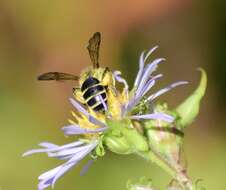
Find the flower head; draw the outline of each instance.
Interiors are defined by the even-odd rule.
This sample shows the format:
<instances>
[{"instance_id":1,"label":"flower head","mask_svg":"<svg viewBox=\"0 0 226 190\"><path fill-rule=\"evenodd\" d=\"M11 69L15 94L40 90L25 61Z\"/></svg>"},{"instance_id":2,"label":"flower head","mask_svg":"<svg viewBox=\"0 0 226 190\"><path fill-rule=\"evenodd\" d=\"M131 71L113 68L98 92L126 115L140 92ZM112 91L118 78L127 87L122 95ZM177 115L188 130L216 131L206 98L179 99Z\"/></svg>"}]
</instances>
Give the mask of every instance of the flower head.
<instances>
[{"instance_id":1,"label":"flower head","mask_svg":"<svg viewBox=\"0 0 226 190\"><path fill-rule=\"evenodd\" d=\"M139 70L133 86L132 90L129 90L129 87L125 79L121 77L121 71L116 71L112 73L114 80L124 85L123 91L119 91L115 85L108 87L107 94L107 104L100 94L98 97L104 106L104 112L102 113L94 111L88 107L87 108L83 106L76 100L71 98L70 100L77 112L71 112L76 121L69 119L70 125L63 127L62 129L65 135L78 135L82 138L72 143L60 146L47 142L38 144L43 148L31 150L25 153L24 156L30 155L36 153L46 153L50 157L54 157L66 161L63 164L53 169L46 172L39 176L39 181L38 189L43 190L49 186L53 187L57 179L73 167L85 157L91 153L96 156L100 156L104 155L103 146L109 146L109 141L104 141L105 135L109 137L108 129L114 127L119 128L119 132L126 136L120 136L115 139L123 148L114 152L123 152L130 153L138 150L146 150L148 146L143 136L138 132L133 125L133 122L145 120L161 120L165 122L173 122L174 117L166 113L158 112L150 106L153 100L162 94L179 85L188 83L184 81L174 83L164 88L153 94L147 96L148 93L155 84L157 80L163 76L162 74L154 75L153 74L157 67L164 59L160 58L146 64L148 58L157 47L154 47L146 53L141 54L139 62ZM110 125L113 121L114 125ZM126 133L130 133L130 135L126 135Z\"/></svg>"}]
</instances>

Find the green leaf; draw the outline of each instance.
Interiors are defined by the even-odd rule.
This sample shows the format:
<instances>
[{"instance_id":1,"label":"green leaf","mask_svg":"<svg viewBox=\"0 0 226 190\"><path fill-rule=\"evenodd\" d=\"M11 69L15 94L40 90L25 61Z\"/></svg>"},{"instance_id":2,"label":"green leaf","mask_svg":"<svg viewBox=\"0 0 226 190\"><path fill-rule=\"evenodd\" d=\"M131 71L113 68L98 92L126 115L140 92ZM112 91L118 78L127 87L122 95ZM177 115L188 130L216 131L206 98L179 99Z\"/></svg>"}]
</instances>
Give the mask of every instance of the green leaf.
<instances>
[{"instance_id":1,"label":"green leaf","mask_svg":"<svg viewBox=\"0 0 226 190\"><path fill-rule=\"evenodd\" d=\"M205 93L207 85L207 76L205 71L201 68L197 69L201 72L201 79L199 84L196 90L183 102L176 108L176 111L179 116L178 120L177 121L177 126L182 129L191 124L197 116L199 112L200 103Z\"/></svg>"}]
</instances>

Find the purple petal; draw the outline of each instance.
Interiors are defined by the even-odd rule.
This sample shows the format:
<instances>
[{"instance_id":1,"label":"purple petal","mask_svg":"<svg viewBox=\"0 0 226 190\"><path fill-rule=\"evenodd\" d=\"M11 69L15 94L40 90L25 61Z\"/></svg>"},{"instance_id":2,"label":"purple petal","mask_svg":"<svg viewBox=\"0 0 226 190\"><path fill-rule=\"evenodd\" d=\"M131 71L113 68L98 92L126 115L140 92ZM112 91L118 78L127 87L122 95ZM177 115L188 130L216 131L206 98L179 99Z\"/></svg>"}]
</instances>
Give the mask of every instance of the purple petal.
<instances>
[{"instance_id":1,"label":"purple petal","mask_svg":"<svg viewBox=\"0 0 226 190\"><path fill-rule=\"evenodd\" d=\"M180 82L176 82L172 84L171 84L168 86L160 90L154 94L148 97L148 100L151 101L155 99L157 97L167 92L173 88L177 87L177 86L186 84L189 82L185 81L178 81Z\"/></svg>"},{"instance_id":2,"label":"purple petal","mask_svg":"<svg viewBox=\"0 0 226 190\"><path fill-rule=\"evenodd\" d=\"M130 116L131 119L139 120L146 119L161 120L168 122L172 122L174 121L174 117L171 116L167 114L163 113L153 113L153 114L137 115Z\"/></svg>"},{"instance_id":3,"label":"purple petal","mask_svg":"<svg viewBox=\"0 0 226 190\"><path fill-rule=\"evenodd\" d=\"M89 160L82 169L80 173L81 176L85 175L89 169L91 165L92 165L94 160Z\"/></svg>"},{"instance_id":4,"label":"purple petal","mask_svg":"<svg viewBox=\"0 0 226 190\"><path fill-rule=\"evenodd\" d=\"M145 55L144 62L146 62L148 58L158 47L159 46L156 46L154 47L148 51L149 52Z\"/></svg>"},{"instance_id":5,"label":"purple petal","mask_svg":"<svg viewBox=\"0 0 226 190\"><path fill-rule=\"evenodd\" d=\"M45 148L53 149L51 148L58 148L59 146L55 144L48 142L43 142L38 145Z\"/></svg>"},{"instance_id":6,"label":"purple petal","mask_svg":"<svg viewBox=\"0 0 226 190\"><path fill-rule=\"evenodd\" d=\"M97 133L105 131L107 128L108 127L93 129L88 129L82 128L77 125L68 125L70 126L66 126L61 129L63 130L65 135L73 135L82 134Z\"/></svg>"},{"instance_id":7,"label":"purple petal","mask_svg":"<svg viewBox=\"0 0 226 190\"><path fill-rule=\"evenodd\" d=\"M164 75L160 74L158 75L157 75L153 77L145 84L143 88L140 92L141 93L136 95L137 97L138 98L144 96L154 85L156 80L162 77Z\"/></svg>"},{"instance_id":8,"label":"purple petal","mask_svg":"<svg viewBox=\"0 0 226 190\"><path fill-rule=\"evenodd\" d=\"M95 143L89 145L83 152L80 152L80 154L74 156L64 164L63 165L63 166L57 173L54 178L52 183L52 187L54 187L54 185L58 178L62 176L63 174L69 170L81 160L95 148L97 144L97 142L93 142Z\"/></svg>"},{"instance_id":9,"label":"purple petal","mask_svg":"<svg viewBox=\"0 0 226 190\"><path fill-rule=\"evenodd\" d=\"M59 166L46 172L42 174L37 178L40 180L44 180L48 178L52 178L55 174L56 173L61 169L62 165Z\"/></svg>"},{"instance_id":10,"label":"purple petal","mask_svg":"<svg viewBox=\"0 0 226 190\"><path fill-rule=\"evenodd\" d=\"M147 65L147 66L144 73L143 74L141 80L139 84L136 92L136 96L135 96L137 99L137 94L140 94L140 90L141 92L143 88L150 76L153 71L155 71L155 68L156 70L158 64L162 62L164 59L162 58L161 58L154 60L151 64Z\"/></svg>"},{"instance_id":11,"label":"purple petal","mask_svg":"<svg viewBox=\"0 0 226 190\"><path fill-rule=\"evenodd\" d=\"M141 79L144 67L144 52L142 52L140 57L139 60L139 70L136 78L134 84L135 88L137 86Z\"/></svg>"},{"instance_id":12,"label":"purple petal","mask_svg":"<svg viewBox=\"0 0 226 190\"><path fill-rule=\"evenodd\" d=\"M102 96L100 95L95 96L99 99L104 107L104 111L106 112L108 110L107 105L104 100Z\"/></svg>"},{"instance_id":13,"label":"purple petal","mask_svg":"<svg viewBox=\"0 0 226 190\"><path fill-rule=\"evenodd\" d=\"M37 149L33 149L26 152L21 156L26 156L36 153L45 153L50 152L63 150L65 149L74 147L79 146L85 143L81 141L77 141L75 142L61 146L55 145L54 147L54 144L50 143L40 143L40 146L46 145L44 146L50 145L50 148L46 147L48 148Z\"/></svg>"},{"instance_id":14,"label":"purple petal","mask_svg":"<svg viewBox=\"0 0 226 190\"><path fill-rule=\"evenodd\" d=\"M55 183L63 174L64 174L68 171L80 161L94 149L97 145L98 141L93 141L93 142L84 146L82 146L70 149L65 149L55 153L55 156L57 159L60 154L63 159L62 155L63 156L65 156L64 158L66 158L66 156L65 155L67 155L68 161L61 165L40 175L38 179L40 180L38 187L39 190L42 190L46 188L51 185L53 188ZM49 152L52 154L54 154L54 153Z\"/></svg>"},{"instance_id":15,"label":"purple petal","mask_svg":"<svg viewBox=\"0 0 226 190\"><path fill-rule=\"evenodd\" d=\"M77 147L69 149L67 149L55 152L49 152L48 155L50 157L58 157L56 158L60 157L63 157L71 155L73 155L77 154L82 151L87 147L84 146L80 146L82 147Z\"/></svg>"},{"instance_id":16,"label":"purple petal","mask_svg":"<svg viewBox=\"0 0 226 190\"><path fill-rule=\"evenodd\" d=\"M40 180L40 181L38 185L38 189L41 190L45 189L46 188L52 184L53 180L54 177L57 172L60 171L60 170L62 166L61 164L60 166L59 166L44 173L37 178Z\"/></svg>"},{"instance_id":17,"label":"purple petal","mask_svg":"<svg viewBox=\"0 0 226 190\"><path fill-rule=\"evenodd\" d=\"M134 97L131 99L126 107L126 112L127 112L138 103L143 96L150 90L153 85L154 87L155 81L156 80L164 75L160 74L158 75L157 75L153 77L147 82L143 88L139 93L140 94L136 94L136 97Z\"/></svg>"},{"instance_id":18,"label":"purple petal","mask_svg":"<svg viewBox=\"0 0 226 190\"><path fill-rule=\"evenodd\" d=\"M46 188L51 185L53 178L50 178L50 179L42 181L38 184L38 190L42 190Z\"/></svg>"},{"instance_id":19,"label":"purple petal","mask_svg":"<svg viewBox=\"0 0 226 190\"><path fill-rule=\"evenodd\" d=\"M54 177L51 185L52 187L53 189L54 187L54 186L57 180L68 171L71 169L73 169L71 168L77 164L77 162L73 163L71 163L63 166L57 173Z\"/></svg>"},{"instance_id":20,"label":"purple petal","mask_svg":"<svg viewBox=\"0 0 226 190\"><path fill-rule=\"evenodd\" d=\"M125 79L120 76L121 74L121 72L119 71L114 71L114 73L113 73L115 78L119 83L123 83L124 84L124 88L125 90L127 95L128 95L128 91L129 87Z\"/></svg>"},{"instance_id":21,"label":"purple petal","mask_svg":"<svg viewBox=\"0 0 226 190\"><path fill-rule=\"evenodd\" d=\"M139 60L139 70L136 78L134 84L135 87L137 87L140 82L141 79L143 74L144 66L144 65L148 58L158 47L159 46L156 46L154 47L148 51L149 52L145 55L145 59L144 56L144 52L142 52L142 53Z\"/></svg>"},{"instance_id":22,"label":"purple petal","mask_svg":"<svg viewBox=\"0 0 226 190\"><path fill-rule=\"evenodd\" d=\"M69 99L72 104L78 111L82 113L88 118L90 122L96 125L98 125L102 127L107 127L105 124L92 116L77 102L73 99L71 98Z\"/></svg>"}]
</instances>

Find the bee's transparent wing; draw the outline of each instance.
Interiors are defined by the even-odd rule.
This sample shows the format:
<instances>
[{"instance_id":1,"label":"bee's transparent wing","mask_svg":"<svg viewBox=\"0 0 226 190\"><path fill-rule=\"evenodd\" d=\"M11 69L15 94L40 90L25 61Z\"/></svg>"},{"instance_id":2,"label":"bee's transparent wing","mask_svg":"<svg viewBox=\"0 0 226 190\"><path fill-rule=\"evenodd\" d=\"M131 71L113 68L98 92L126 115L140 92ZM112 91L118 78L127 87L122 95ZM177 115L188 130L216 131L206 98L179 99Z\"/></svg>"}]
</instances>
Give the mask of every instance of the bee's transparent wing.
<instances>
[{"instance_id":1,"label":"bee's transparent wing","mask_svg":"<svg viewBox=\"0 0 226 190\"><path fill-rule=\"evenodd\" d=\"M39 75L37 79L40 80L54 80L58 81L71 80L78 80L79 78L80 77L71 74L58 72L49 72Z\"/></svg>"},{"instance_id":2,"label":"bee's transparent wing","mask_svg":"<svg viewBox=\"0 0 226 190\"><path fill-rule=\"evenodd\" d=\"M96 32L90 39L88 43L89 43L87 47L87 48L89 52L90 58L93 64L93 68L99 68L99 52L101 39L101 35L100 32Z\"/></svg>"}]
</instances>

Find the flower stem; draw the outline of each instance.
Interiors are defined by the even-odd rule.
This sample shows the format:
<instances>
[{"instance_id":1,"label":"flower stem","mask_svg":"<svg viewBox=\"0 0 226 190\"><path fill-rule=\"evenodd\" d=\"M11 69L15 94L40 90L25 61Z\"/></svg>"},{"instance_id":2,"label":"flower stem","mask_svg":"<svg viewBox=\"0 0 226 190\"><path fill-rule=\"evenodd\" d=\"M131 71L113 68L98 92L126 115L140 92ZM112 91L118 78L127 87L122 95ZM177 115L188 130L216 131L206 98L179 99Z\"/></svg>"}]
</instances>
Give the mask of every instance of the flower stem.
<instances>
[{"instance_id":1,"label":"flower stem","mask_svg":"<svg viewBox=\"0 0 226 190\"><path fill-rule=\"evenodd\" d=\"M179 184L183 190L195 190L191 180L190 179L187 175L185 170L179 164L175 165L175 166L166 161L166 160L156 153L152 151L149 151L145 152L138 152L137 154L142 157L156 164L164 170L170 175L172 176L172 178L176 180Z\"/></svg>"}]
</instances>

